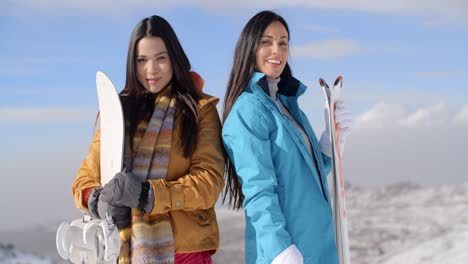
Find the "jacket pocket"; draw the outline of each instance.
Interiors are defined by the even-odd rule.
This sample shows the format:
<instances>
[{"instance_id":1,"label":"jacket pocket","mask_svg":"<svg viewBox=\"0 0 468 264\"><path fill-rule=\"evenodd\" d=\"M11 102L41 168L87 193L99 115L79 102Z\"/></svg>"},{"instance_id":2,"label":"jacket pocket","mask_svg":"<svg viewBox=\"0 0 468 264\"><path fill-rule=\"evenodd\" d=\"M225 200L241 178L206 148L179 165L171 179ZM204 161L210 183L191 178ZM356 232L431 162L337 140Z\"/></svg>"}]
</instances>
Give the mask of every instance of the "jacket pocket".
<instances>
[{"instance_id":1,"label":"jacket pocket","mask_svg":"<svg viewBox=\"0 0 468 264\"><path fill-rule=\"evenodd\" d=\"M200 226L206 226L210 224L211 223L214 216L207 210L196 210L194 211L188 211L187 214L190 218L194 219Z\"/></svg>"}]
</instances>

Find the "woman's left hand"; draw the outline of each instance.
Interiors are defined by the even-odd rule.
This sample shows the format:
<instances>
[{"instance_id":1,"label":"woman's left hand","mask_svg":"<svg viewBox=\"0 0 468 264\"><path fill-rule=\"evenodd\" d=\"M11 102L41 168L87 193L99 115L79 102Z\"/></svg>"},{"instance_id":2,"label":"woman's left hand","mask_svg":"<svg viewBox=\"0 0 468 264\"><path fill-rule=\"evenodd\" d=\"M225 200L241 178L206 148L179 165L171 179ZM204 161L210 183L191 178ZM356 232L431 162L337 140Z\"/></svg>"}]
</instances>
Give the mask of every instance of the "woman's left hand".
<instances>
[{"instance_id":1,"label":"woman's left hand","mask_svg":"<svg viewBox=\"0 0 468 264\"><path fill-rule=\"evenodd\" d=\"M100 199L114 206L124 206L132 208L138 208L139 202L140 197L142 193L142 186L143 182L136 177L133 173L129 172L120 172L115 175L113 179L105 185L100 195Z\"/></svg>"},{"instance_id":2,"label":"woman's left hand","mask_svg":"<svg viewBox=\"0 0 468 264\"><path fill-rule=\"evenodd\" d=\"M342 154L347 136L349 135L352 129L353 125L353 119L351 113L342 100L338 100L335 105L335 120L337 124L339 131L339 141L341 154ZM328 118L328 113L329 111L327 105L325 108L325 130L322 135L320 140L320 144L322 153L327 154L325 155L331 156L331 145L329 137L330 126Z\"/></svg>"},{"instance_id":3,"label":"woman's left hand","mask_svg":"<svg viewBox=\"0 0 468 264\"><path fill-rule=\"evenodd\" d=\"M352 129L353 123L353 119L351 113L342 100L340 100L336 102L335 109L335 119L339 129L340 140L340 144L344 144L344 142L346 138L350 133ZM341 142L343 139L343 143Z\"/></svg>"}]
</instances>

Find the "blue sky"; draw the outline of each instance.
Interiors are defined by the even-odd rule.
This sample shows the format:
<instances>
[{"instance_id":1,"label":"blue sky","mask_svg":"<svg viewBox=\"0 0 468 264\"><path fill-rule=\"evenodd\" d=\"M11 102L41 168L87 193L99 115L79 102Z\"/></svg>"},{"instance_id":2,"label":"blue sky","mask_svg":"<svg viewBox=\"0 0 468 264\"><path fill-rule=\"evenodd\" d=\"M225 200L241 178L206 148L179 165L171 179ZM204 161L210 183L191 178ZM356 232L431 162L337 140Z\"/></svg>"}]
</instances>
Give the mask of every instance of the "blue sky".
<instances>
[{"instance_id":1,"label":"blue sky","mask_svg":"<svg viewBox=\"0 0 468 264\"><path fill-rule=\"evenodd\" d=\"M327 1L257 1L253 4L243 0L221 3L214 1L174 1L163 3L159 1L110 1L8 0L0 3L0 93L0 144L3 150L0 154L0 168L6 172L0 192L6 197L15 196L15 188L28 182L41 190L28 187L21 196L24 202L36 197L54 211L53 200L64 200L61 210L71 213L70 185L90 143L97 107L95 88L95 72L105 70L120 91L124 85L127 47L132 28L144 17L156 14L165 17L174 28L196 71L205 78L205 92L222 98L232 61L233 50L240 32L248 19L260 10L269 9L276 11L288 21L291 33L291 50L290 63L296 76L310 87L300 102L319 136L323 127L323 95L317 84L320 76L332 83L337 74L344 77L344 99L356 120L353 134L349 137L345 153L346 178L361 185L376 186L403 180L410 180L426 184L455 183L467 180L468 171L462 164L468 161L463 151L468 145L465 135L468 129L468 5L466 1L419 0L411 1ZM2 208L20 211L23 205L2 202ZM408 158L400 153L413 153ZM24 205L25 210L37 210Z\"/></svg>"}]
</instances>

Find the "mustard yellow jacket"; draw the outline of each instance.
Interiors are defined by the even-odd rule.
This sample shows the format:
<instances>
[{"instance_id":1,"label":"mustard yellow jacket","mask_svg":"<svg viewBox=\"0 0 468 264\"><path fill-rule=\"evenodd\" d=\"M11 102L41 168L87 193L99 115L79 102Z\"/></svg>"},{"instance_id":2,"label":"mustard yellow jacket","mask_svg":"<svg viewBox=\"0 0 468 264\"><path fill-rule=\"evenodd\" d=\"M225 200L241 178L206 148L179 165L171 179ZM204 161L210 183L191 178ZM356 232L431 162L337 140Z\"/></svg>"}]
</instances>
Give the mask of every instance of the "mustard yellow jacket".
<instances>
[{"instance_id":1,"label":"mustard yellow jacket","mask_svg":"<svg viewBox=\"0 0 468 264\"><path fill-rule=\"evenodd\" d=\"M168 212L170 216L173 230L175 249L176 253L185 253L212 250L217 250L219 246L219 232L215 212L213 207L224 186L224 160L221 142L221 125L216 107L219 99L204 94L199 103L198 131L197 146L192 156L188 159L183 156L180 139L181 119L177 117L174 125L169 165L166 179L150 180L154 194L154 207L151 214L160 214ZM78 208L87 211L87 205L82 203L85 189L101 186L100 179L100 131L98 130L95 135L87 156L78 170L78 174L72 186L72 191L75 203Z\"/></svg>"}]
</instances>

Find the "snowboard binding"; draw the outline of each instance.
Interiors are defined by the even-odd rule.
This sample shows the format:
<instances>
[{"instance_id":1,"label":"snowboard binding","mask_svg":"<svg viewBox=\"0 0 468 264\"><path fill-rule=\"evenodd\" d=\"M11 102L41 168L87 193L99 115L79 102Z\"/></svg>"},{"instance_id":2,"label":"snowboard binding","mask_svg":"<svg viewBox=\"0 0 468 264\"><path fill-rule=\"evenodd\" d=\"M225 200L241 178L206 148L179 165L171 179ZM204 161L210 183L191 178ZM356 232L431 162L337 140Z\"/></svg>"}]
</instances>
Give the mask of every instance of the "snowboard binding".
<instances>
[{"instance_id":1,"label":"snowboard binding","mask_svg":"<svg viewBox=\"0 0 468 264\"><path fill-rule=\"evenodd\" d=\"M56 244L59 255L65 260L69 260L73 263L101 264L108 263L116 263L118 258L120 245L118 228L113 223L112 218L108 216L106 220L102 219L92 218L89 214L85 214L82 219L76 219L70 223L62 222L57 230L56 239Z\"/></svg>"}]
</instances>

